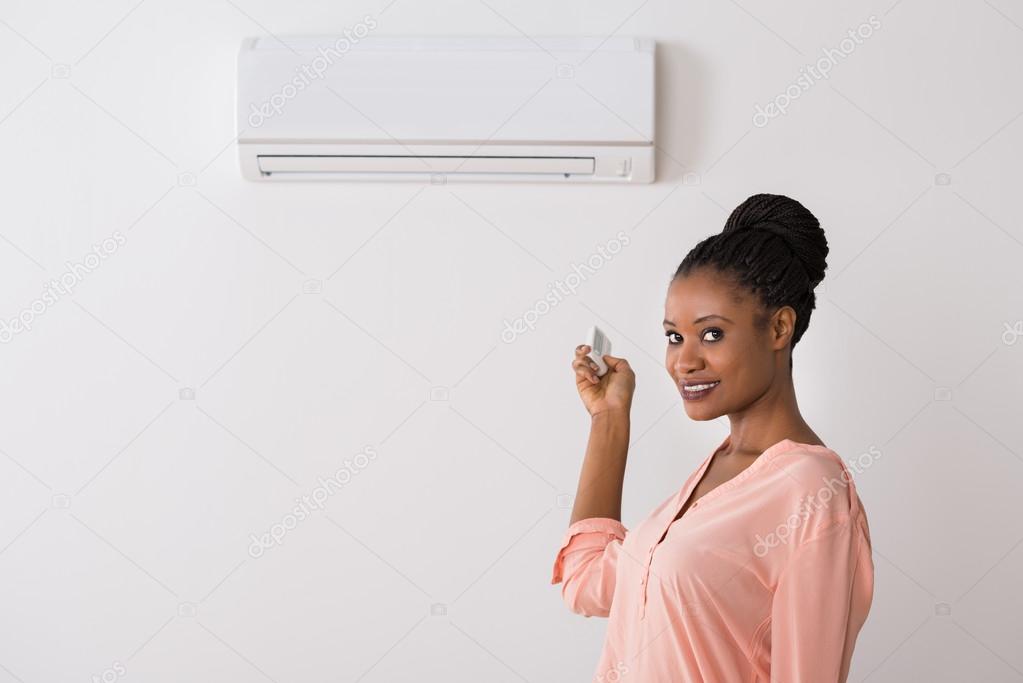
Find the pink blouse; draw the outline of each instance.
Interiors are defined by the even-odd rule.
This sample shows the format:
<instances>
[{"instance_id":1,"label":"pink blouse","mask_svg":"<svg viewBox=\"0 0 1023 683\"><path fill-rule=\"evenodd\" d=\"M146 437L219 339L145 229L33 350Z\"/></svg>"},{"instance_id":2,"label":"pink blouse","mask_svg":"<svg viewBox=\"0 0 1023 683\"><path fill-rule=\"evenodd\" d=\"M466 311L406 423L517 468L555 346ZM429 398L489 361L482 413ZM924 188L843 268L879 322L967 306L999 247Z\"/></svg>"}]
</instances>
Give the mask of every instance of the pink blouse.
<instances>
[{"instance_id":1,"label":"pink blouse","mask_svg":"<svg viewBox=\"0 0 1023 683\"><path fill-rule=\"evenodd\" d=\"M832 449L785 439L768 448L747 469L700 497L677 522L672 521L709 466L717 448L676 492L629 532L620 521L608 518L584 518L569 526L554 562L552 585L563 581L562 596L569 609L580 615L608 617L607 631L593 681L649 683L845 683L856 639L866 619L873 597L873 565L868 522L846 464ZM728 447L730 435L718 448Z\"/></svg>"}]
</instances>

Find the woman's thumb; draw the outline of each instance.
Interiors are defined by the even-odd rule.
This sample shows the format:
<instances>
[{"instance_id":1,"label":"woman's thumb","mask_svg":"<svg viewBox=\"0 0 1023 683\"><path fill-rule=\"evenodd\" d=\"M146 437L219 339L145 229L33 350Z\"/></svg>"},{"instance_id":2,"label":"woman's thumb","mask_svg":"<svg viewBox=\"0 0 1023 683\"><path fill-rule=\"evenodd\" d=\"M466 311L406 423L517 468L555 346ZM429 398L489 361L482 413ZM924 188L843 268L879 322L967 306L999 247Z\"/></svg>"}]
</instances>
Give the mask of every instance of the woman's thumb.
<instances>
[{"instance_id":1,"label":"woman's thumb","mask_svg":"<svg viewBox=\"0 0 1023 683\"><path fill-rule=\"evenodd\" d=\"M628 366L628 361L623 358L610 355L606 353L603 357L609 368L616 371Z\"/></svg>"}]
</instances>

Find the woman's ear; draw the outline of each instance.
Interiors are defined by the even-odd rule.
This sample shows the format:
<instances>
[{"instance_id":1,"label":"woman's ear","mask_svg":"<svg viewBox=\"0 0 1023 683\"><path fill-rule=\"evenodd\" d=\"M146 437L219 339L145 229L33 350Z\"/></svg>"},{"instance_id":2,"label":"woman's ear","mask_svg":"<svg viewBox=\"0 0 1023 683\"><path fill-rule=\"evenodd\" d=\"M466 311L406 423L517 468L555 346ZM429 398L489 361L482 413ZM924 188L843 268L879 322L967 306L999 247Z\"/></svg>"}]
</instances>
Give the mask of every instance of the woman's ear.
<instances>
[{"instance_id":1,"label":"woman's ear","mask_svg":"<svg viewBox=\"0 0 1023 683\"><path fill-rule=\"evenodd\" d=\"M772 346L774 350L780 350L785 348L789 343L794 333L795 324L797 317L796 311L790 306L785 305L778 309L772 317L770 326L772 341Z\"/></svg>"}]
</instances>

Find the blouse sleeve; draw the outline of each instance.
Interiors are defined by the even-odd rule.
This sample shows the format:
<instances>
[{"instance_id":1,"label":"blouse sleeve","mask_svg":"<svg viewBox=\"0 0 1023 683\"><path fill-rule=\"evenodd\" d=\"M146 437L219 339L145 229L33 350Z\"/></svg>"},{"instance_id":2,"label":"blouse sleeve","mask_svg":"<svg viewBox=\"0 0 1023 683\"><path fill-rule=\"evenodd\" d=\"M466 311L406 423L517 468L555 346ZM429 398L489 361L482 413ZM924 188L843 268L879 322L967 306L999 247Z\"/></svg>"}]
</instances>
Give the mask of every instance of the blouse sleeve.
<instances>
[{"instance_id":1,"label":"blouse sleeve","mask_svg":"<svg viewBox=\"0 0 1023 683\"><path fill-rule=\"evenodd\" d=\"M855 515L835 524L800 545L791 556L774 593L771 618L771 683L815 683L830 682L845 683L857 635L865 620L872 600L874 571L865 519Z\"/></svg>"},{"instance_id":2,"label":"blouse sleeve","mask_svg":"<svg viewBox=\"0 0 1023 683\"><path fill-rule=\"evenodd\" d=\"M627 530L619 520L598 517L579 520L569 526L564 536L555 560L551 584L563 583L562 594L564 602L572 612L586 616L608 616L613 596L618 558Z\"/></svg>"}]
</instances>

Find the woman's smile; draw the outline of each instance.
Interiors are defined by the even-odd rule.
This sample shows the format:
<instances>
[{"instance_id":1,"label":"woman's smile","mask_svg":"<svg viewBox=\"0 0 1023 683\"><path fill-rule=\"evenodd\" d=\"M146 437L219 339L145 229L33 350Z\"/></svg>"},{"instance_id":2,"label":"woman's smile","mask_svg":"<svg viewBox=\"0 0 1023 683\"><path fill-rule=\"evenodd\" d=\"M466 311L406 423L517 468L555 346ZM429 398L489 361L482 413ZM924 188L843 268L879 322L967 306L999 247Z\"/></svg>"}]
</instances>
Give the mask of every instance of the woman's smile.
<instances>
[{"instance_id":1,"label":"woman's smile","mask_svg":"<svg viewBox=\"0 0 1023 683\"><path fill-rule=\"evenodd\" d=\"M714 381L714 382L695 384L680 383L680 391L685 401L696 401L705 399L720 383L720 381Z\"/></svg>"}]
</instances>

